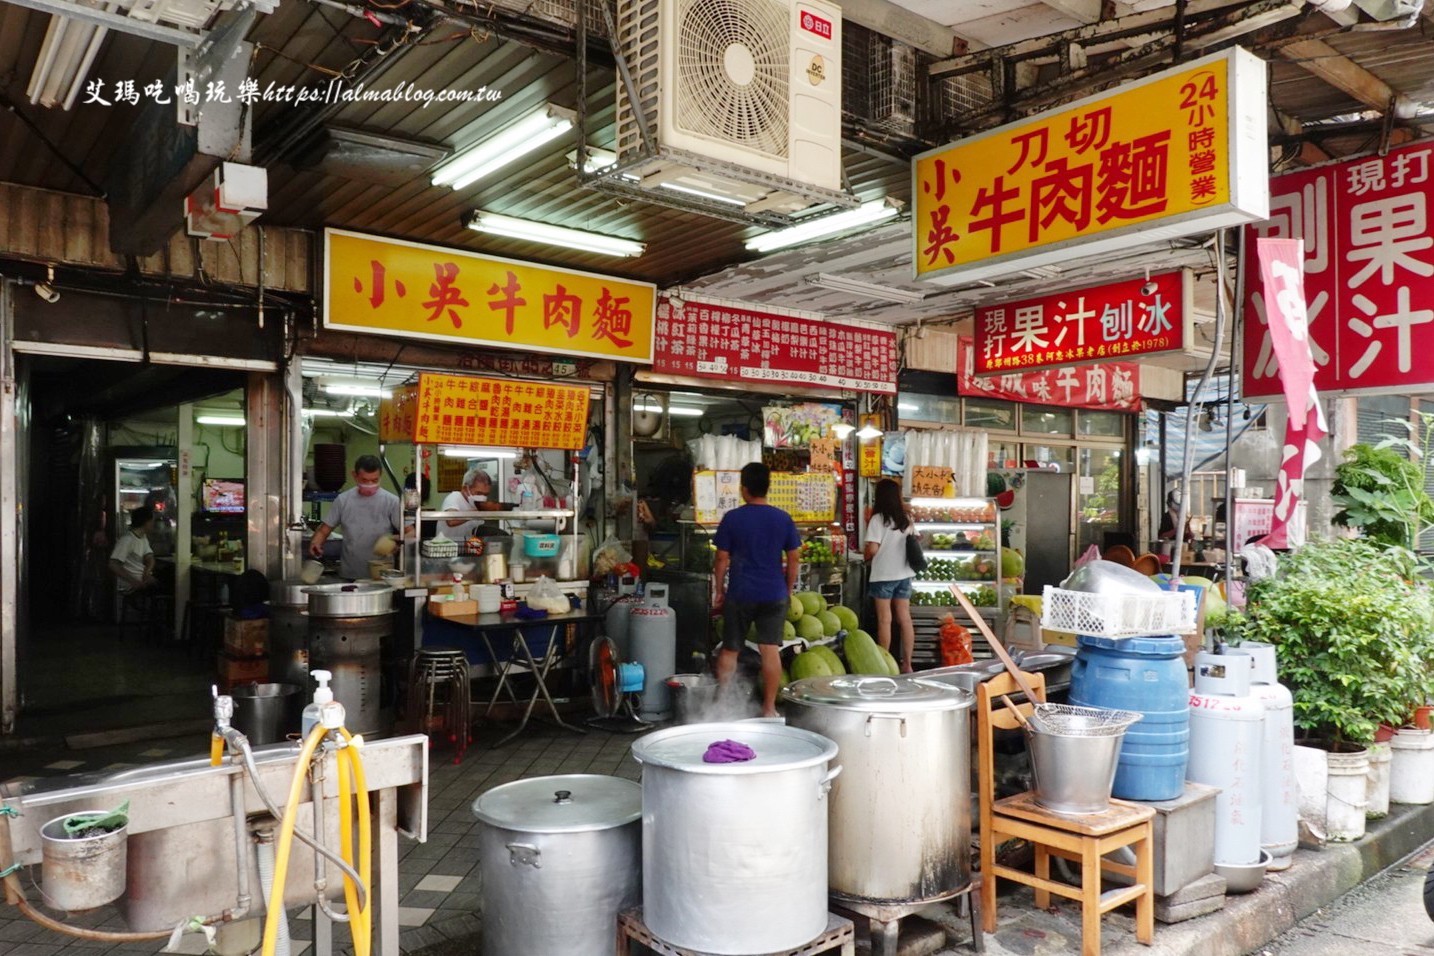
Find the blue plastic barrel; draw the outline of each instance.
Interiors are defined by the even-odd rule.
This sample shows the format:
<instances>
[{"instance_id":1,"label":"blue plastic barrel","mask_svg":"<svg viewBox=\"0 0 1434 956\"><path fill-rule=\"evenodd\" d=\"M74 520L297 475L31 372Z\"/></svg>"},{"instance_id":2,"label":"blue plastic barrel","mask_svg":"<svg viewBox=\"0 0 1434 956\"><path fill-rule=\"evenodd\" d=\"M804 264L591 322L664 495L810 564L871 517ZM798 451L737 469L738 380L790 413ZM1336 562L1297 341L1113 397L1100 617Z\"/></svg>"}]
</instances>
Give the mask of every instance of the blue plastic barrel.
<instances>
[{"instance_id":1,"label":"blue plastic barrel","mask_svg":"<svg viewBox=\"0 0 1434 956\"><path fill-rule=\"evenodd\" d=\"M1184 660L1185 644L1181 637L1141 637L1121 639L1079 636L1068 698L1071 704L1141 712L1145 717L1126 730L1112 790L1114 798L1154 801L1175 799L1182 794L1189 753L1189 685Z\"/></svg>"}]
</instances>

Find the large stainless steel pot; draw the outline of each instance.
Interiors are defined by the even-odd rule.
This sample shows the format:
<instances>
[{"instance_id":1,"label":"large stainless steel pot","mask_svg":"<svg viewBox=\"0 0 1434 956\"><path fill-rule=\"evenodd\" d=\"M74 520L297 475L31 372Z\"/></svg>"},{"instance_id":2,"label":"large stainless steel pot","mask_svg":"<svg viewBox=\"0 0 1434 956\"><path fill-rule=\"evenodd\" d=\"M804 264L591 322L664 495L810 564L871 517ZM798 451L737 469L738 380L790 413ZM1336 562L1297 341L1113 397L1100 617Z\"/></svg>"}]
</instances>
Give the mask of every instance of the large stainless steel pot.
<instances>
[{"instance_id":1,"label":"large stainless steel pot","mask_svg":"<svg viewBox=\"0 0 1434 956\"><path fill-rule=\"evenodd\" d=\"M384 709L382 661L382 644L392 639L394 615L391 611L384 616L335 617L309 615L309 661L312 668L328 670L332 677L330 685L336 700L344 706L346 727L352 732L371 736L392 730L393 714ZM311 697L311 689L304 696Z\"/></svg>"},{"instance_id":2,"label":"large stainless steel pot","mask_svg":"<svg viewBox=\"0 0 1434 956\"><path fill-rule=\"evenodd\" d=\"M394 589L383 583L354 583L314 585L306 588L309 614L315 617L361 617L388 614L394 612L393 599Z\"/></svg>"},{"instance_id":3,"label":"large stainless steel pot","mask_svg":"<svg viewBox=\"0 0 1434 956\"><path fill-rule=\"evenodd\" d=\"M740 722L684 725L652 733L633 743L633 755L642 765L644 921L654 934L672 946L714 954L770 953L796 949L819 935L827 925L827 791L841 768L827 766L837 754L837 745L822 736L776 723ZM738 763L705 763L702 757L712 743L724 740L743 742L757 753L755 759Z\"/></svg>"},{"instance_id":4,"label":"large stainless steel pot","mask_svg":"<svg viewBox=\"0 0 1434 956\"><path fill-rule=\"evenodd\" d=\"M641 788L630 780L598 775L568 775L533 778L499 786L482 795L472 805L479 827L484 956L612 956L618 913L638 904L641 897Z\"/></svg>"},{"instance_id":5,"label":"large stainless steel pot","mask_svg":"<svg viewBox=\"0 0 1434 956\"><path fill-rule=\"evenodd\" d=\"M943 899L964 890L970 882L970 741L967 716L974 699L967 690L908 677L827 676L799 680L783 690L788 724L831 738L839 747L844 771L830 794L829 882L832 895L849 900L901 904Z\"/></svg>"},{"instance_id":6,"label":"large stainless steel pot","mask_svg":"<svg viewBox=\"0 0 1434 956\"><path fill-rule=\"evenodd\" d=\"M294 578L271 584L269 605L270 615L269 638L270 666L270 678L273 682L297 685L301 690L301 696L307 699L311 685L308 677L309 665L308 613L309 595L306 590L313 586Z\"/></svg>"}]
</instances>

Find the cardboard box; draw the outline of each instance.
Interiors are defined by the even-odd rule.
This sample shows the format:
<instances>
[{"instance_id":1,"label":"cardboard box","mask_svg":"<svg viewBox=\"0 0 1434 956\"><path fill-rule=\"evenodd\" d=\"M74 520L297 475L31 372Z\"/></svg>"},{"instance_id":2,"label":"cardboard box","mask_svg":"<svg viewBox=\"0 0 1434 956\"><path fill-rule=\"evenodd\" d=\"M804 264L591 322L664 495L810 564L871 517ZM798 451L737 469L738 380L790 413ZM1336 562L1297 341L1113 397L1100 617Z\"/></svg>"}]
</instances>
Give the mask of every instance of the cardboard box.
<instances>
[{"instance_id":1,"label":"cardboard box","mask_svg":"<svg viewBox=\"0 0 1434 956\"><path fill-rule=\"evenodd\" d=\"M225 619L223 648L224 652L233 657L265 657L268 652L268 619L240 619L227 615Z\"/></svg>"},{"instance_id":2,"label":"cardboard box","mask_svg":"<svg viewBox=\"0 0 1434 956\"><path fill-rule=\"evenodd\" d=\"M428 601L429 613L438 617L449 617L478 615L478 606L476 600L446 601Z\"/></svg>"},{"instance_id":3,"label":"cardboard box","mask_svg":"<svg viewBox=\"0 0 1434 956\"><path fill-rule=\"evenodd\" d=\"M218 657L217 675L221 692L227 693L236 687L254 683L266 683L269 679L269 663L267 658L233 657L222 652Z\"/></svg>"}]
</instances>

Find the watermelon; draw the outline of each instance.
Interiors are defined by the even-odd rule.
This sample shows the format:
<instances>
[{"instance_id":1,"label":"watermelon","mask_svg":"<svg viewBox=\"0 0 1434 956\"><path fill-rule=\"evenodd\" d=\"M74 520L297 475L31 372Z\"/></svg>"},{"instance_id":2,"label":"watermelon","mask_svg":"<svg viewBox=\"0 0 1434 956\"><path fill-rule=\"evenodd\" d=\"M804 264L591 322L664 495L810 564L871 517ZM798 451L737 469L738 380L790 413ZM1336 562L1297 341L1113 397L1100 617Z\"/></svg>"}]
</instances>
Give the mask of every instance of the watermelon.
<instances>
[{"instance_id":1,"label":"watermelon","mask_svg":"<svg viewBox=\"0 0 1434 956\"><path fill-rule=\"evenodd\" d=\"M900 672L899 664L888 650L878 645L876 649L882 657L887 669L889 676L898 676Z\"/></svg>"},{"instance_id":2,"label":"watermelon","mask_svg":"<svg viewBox=\"0 0 1434 956\"><path fill-rule=\"evenodd\" d=\"M782 630L782 640L785 642L795 640L796 636L795 628L792 622L784 620Z\"/></svg>"},{"instance_id":3,"label":"watermelon","mask_svg":"<svg viewBox=\"0 0 1434 956\"><path fill-rule=\"evenodd\" d=\"M796 621L794 627L796 636L801 639L809 641L816 641L825 637L821 622L814 616L806 615Z\"/></svg>"},{"instance_id":4,"label":"watermelon","mask_svg":"<svg viewBox=\"0 0 1434 956\"><path fill-rule=\"evenodd\" d=\"M841 622L837 615L830 611L823 610L815 616L821 625L825 636L834 636L842 629Z\"/></svg>"},{"instance_id":5,"label":"watermelon","mask_svg":"<svg viewBox=\"0 0 1434 956\"><path fill-rule=\"evenodd\" d=\"M868 633L858 630L848 634L844 642L844 650L851 673L867 675L888 675L888 668L880 653L881 649Z\"/></svg>"},{"instance_id":6,"label":"watermelon","mask_svg":"<svg viewBox=\"0 0 1434 956\"><path fill-rule=\"evenodd\" d=\"M1025 566L1024 557L1016 550L1007 548L1002 550L1000 563L1001 567L1001 578L1018 578L1024 574Z\"/></svg>"},{"instance_id":7,"label":"watermelon","mask_svg":"<svg viewBox=\"0 0 1434 956\"><path fill-rule=\"evenodd\" d=\"M819 648L812 648L798 655L793 659L790 669L790 675L793 680L800 680L813 677L833 675L829 662L826 657L818 652Z\"/></svg>"},{"instance_id":8,"label":"watermelon","mask_svg":"<svg viewBox=\"0 0 1434 956\"><path fill-rule=\"evenodd\" d=\"M835 675L842 675L847 673L847 669L837 655L830 647L823 645L815 645L806 653L816 653L825 660L830 672Z\"/></svg>"},{"instance_id":9,"label":"watermelon","mask_svg":"<svg viewBox=\"0 0 1434 956\"><path fill-rule=\"evenodd\" d=\"M788 622L794 623L806 613L804 605L797 594L792 594L789 600L789 608L786 617Z\"/></svg>"},{"instance_id":10,"label":"watermelon","mask_svg":"<svg viewBox=\"0 0 1434 956\"><path fill-rule=\"evenodd\" d=\"M859 616L850 608L843 605L833 605L830 610L838 619L841 624L841 629L849 631L854 631L860 628Z\"/></svg>"},{"instance_id":11,"label":"watermelon","mask_svg":"<svg viewBox=\"0 0 1434 956\"><path fill-rule=\"evenodd\" d=\"M800 592L794 596L801 601L806 615L815 615L826 609L826 604L820 595L814 592Z\"/></svg>"}]
</instances>

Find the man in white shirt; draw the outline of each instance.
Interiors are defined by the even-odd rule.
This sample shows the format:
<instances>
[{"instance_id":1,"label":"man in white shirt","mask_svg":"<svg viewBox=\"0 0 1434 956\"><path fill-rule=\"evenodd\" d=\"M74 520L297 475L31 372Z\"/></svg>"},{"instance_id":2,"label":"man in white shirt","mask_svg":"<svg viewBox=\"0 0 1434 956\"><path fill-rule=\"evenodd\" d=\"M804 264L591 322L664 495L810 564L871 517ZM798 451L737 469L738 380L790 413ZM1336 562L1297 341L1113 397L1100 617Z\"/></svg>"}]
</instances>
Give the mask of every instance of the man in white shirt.
<instances>
[{"instance_id":1,"label":"man in white shirt","mask_svg":"<svg viewBox=\"0 0 1434 956\"><path fill-rule=\"evenodd\" d=\"M109 560L109 567L115 577L119 591L126 594L151 588L156 584L153 572L155 558L147 535L154 525L154 513L151 508L142 506L130 511L130 527L116 542Z\"/></svg>"},{"instance_id":2,"label":"man in white shirt","mask_svg":"<svg viewBox=\"0 0 1434 956\"><path fill-rule=\"evenodd\" d=\"M469 468L465 474L461 489L448 493L441 505L442 511L502 511L504 506L493 500L492 477L478 466ZM438 528L441 535L461 543L475 535L481 537L502 534L501 527L493 523L460 518L442 520Z\"/></svg>"}]
</instances>

